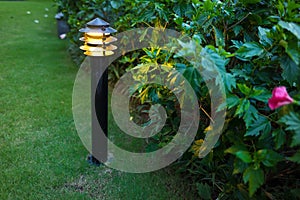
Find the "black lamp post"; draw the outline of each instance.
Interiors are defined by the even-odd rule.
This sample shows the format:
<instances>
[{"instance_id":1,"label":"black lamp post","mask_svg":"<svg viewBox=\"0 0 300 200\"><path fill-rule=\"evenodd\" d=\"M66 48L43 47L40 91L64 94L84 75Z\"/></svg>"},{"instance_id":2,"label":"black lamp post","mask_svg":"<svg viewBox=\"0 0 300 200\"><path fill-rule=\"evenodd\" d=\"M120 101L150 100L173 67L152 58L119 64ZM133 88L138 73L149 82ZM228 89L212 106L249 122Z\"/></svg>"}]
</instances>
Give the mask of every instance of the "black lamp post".
<instances>
[{"instance_id":1,"label":"black lamp post","mask_svg":"<svg viewBox=\"0 0 300 200\"><path fill-rule=\"evenodd\" d=\"M98 165L107 161L107 139L101 133L99 129L99 123L105 135L107 136L108 117L108 70L103 68L102 66L107 66L109 61L107 57L114 54L113 50L118 48L110 43L118 40L110 35L118 31L110 27L108 23L101 19L95 17L95 19L87 23L86 27L79 30L79 31L84 33L84 37L80 38L81 41L84 41L84 45L79 48L85 50L84 54L90 57L91 77L91 97L92 131L92 155L89 155L88 159L89 163Z\"/></svg>"}]
</instances>

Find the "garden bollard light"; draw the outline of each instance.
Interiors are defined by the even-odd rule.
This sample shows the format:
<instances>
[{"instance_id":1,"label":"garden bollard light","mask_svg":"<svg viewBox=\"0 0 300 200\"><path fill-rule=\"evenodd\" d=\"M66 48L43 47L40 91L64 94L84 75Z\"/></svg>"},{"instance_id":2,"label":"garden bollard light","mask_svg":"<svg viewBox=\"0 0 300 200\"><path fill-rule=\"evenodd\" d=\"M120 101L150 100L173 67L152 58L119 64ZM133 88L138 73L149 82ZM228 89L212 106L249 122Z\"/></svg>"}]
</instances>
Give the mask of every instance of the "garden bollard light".
<instances>
[{"instance_id":1,"label":"garden bollard light","mask_svg":"<svg viewBox=\"0 0 300 200\"><path fill-rule=\"evenodd\" d=\"M118 48L110 43L118 40L110 35L118 31L110 27L108 23L101 19L95 17L95 19L87 23L86 27L79 30L79 31L84 33L84 37L80 38L81 41L84 41L84 45L79 48L85 51L84 54L90 57L91 79L91 94L92 140L92 154L87 158L90 164L100 165L101 161L104 164L107 160L108 153L107 148L107 137L108 129L108 70L102 67L107 65L109 61L108 56L115 54L112 52ZM100 126L105 135L101 134Z\"/></svg>"}]
</instances>

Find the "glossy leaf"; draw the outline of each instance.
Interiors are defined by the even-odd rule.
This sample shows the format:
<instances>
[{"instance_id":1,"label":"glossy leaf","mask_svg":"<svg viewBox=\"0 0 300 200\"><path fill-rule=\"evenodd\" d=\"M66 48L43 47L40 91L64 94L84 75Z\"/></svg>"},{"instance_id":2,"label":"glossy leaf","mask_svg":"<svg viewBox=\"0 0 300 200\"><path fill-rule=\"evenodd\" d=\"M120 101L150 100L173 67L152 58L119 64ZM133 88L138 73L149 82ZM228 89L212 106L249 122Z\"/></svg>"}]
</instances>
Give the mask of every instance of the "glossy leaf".
<instances>
[{"instance_id":1,"label":"glossy leaf","mask_svg":"<svg viewBox=\"0 0 300 200\"><path fill-rule=\"evenodd\" d=\"M271 46L273 43L272 39L268 37L268 32L269 34L270 30L265 28L259 27L258 26L258 31L259 39L261 40L259 40L261 44L263 44L265 46Z\"/></svg>"},{"instance_id":2,"label":"glossy leaf","mask_svg":"<svg viewBox=\"0 0 300 200\"><path fill-rule=\"evenodd\" d=\"M287 159L296 163L300 164L300 151L298 151L291 157L287 158Z\"/></svg>"},{"instance_id":3,"label":"glossy leaf","mask_svg":"<svg viewBox=\"0 0 300 200\"><path fill-rule=\"evenodd\" d=\"M241 159L235 159L234 163L234 167L233 174L237 174L242 173L247 169L248 165L245 161L244 163Z\"/></svg>"},{"instance_id":4,"label":"glossy leaf","mask_svg":"<svg viewBox=\"0 0 300 200\"><path fill-rule=\"evenodd\" d=\"M225 88L229 91L232 92L233 89L236 88L236 81L235 77L231 74L229 73L225 73L224 75L223 73L223 77L222 75L225 84Z\"/></svg>"},{"instance_id":5,"label":"glossy leaf","mask_svg":"<svg viewBox=\"0 0 300 200\"><path fill-rule=\"evenodd\" d=\"M225 39L222 31L216 27L214 25L213 29L214 27L215 37L215 43L217 47L220 46L225 47Z\"/></svg>"},{"instance_id":6,"label":"glossy leaf","mask_svg":"<svg viewBox=\"0 0 300 200\"><path fill-rule=\"evenodd\" d=\"M244 95L249 96L251 92L251 88L250 88L245 84L237 84L237 85L240 90Z\"/></svg>"},{"instance_id":7,"label":"glossy leaf","mask_svg":"<svg viewBox=\"0 0 300 200\"><path fill-rule=\"evenodd\" d=\"M235 144L237 145L234 145L229 148L225 150L225 154L226 153L234 154L235 156L236 152L241 151L247 151L247 149L244 145L240 144Z\"/></svg>"},{"instance_id":8,"label":"glossy leaf","mask_svg":"<svg viewBox=\"0 0 300 200\"><path fill-rule=\"evenodd\" d=\"M283 156L279 154L272 150L268 149L263 149L256 152L256 155L259 161L263 163L264 165L268 167L272 167L276 165L279 161L283 160Z\"/></svg>"},{"instance_id":9,"label":"glossy leaf","mask_svg":"<svg viewBox=\"0 0 300 200\"><path fill-rule=\"evenodd\" d=\"M243 46L243 43L240 41L235 40L231 40L232 44L233 42L233 47L238 48L238 49Z\"/></svg>"},{"instance_id":10,"label":"glossy leaf","mask_svg":"<svg viewBox=\"0 0 300 200\"><path fill-rule=\"evenodd\" d=\"M258 89L254 88L252 91L251 95L250 96L250 97L262 102L267 103L269 98L271 98L272 94L271 96L271 91L267 91L263 89Z\"/></svg>"},{"instance_id":11,"label":"glossy leaf","mask_svg":"<svg viewBox=\"0 0 300 200\"><path fill-rule=\"evenodd\" d=\"M243 177L244 183L249 183L249 190L250 196L254 196L253 195L258 188L264 183L264 174L263 170L259 168L257 169L251 166L252 167L248 167L243 174Z\"/></svg>"},{"instance_id":12,"label":"glossy leaf","mask_svg":"<svg viewBox=\"0 0 300 200\"><path fill-rule=\"evenodd\" d=\"M267 133L269 133L271 129L271 125L268 119L267 118L260 115L259 115L257 119L257 120L254 121L247 131L245 135L246 136L257 136L261 134L262 132Z\"/></svg>"},{"instance_id":13,"label":"glossy leaf","mask_svg":"<svg viewBox=\"0 0 300 200\"><path fill-rule=\"evenodd\" d=\"M294 82L299 84L300 82L300 78L299 80L300 74L300 67L296 65L296 63L290 58L286 56L285 56L281 58L281 60L280 65L283 70L282 75L283 78L289 82L292 87L294 83Z\"/></svg>"},{"instance_id":14,"label":"glossy leaf","mask_svg":"<svg viewBox=\"0 0 300 200\"><path fill-rule=\"evenodd\" d=\"M285 142L286 140L286 136L285 132L281 129L275 129L277 130L273 131L272 136L274 140L275 145L275 149L279 149Z\"/></svg>"},{"instance_id":15,"label":"glossy leaf","mask_svg":"<svg viewBox=\"0 0 300 200\"><path fill-rule=\"evenodd\" d=\"M299 41L300 39L300 26L298 24L291 22L280 21L278 24L283 28L288 30L295 35L298 39Z\"/></svg>"},{"instance_id":16,"label":"glossy leaf","mask_svg":"<svg viewBox=\"0 0 300 200\"><path fill-rule=\"evenodd\" d=\"M211 199L211 191L210 186L205 183L206 184L201 183L197 183L196 187L197 186L198 193L201 198L205 200L210 199Z\"/></svg>"},{"instance_id":17,"label":"glossy leaf","mask_svg":"<svg viewBox=\"0 0 300 200\"><path fill-rule=\"evenodd\" d=\"M246 112L249 108L250 106L250 101L247 99L244 99L240 100L240 102L236 110L235 115L241 117L245 111Z\"/></svg>"},{"instance_id":18,"label":"glossy leaf","mask_svg":"<svg viewBox=\"0 0 300 200\"><path fill-rule=\"evenodd\" d=\"M244 162L247 163L251 163L252 161L252 159L250 153L247 151L238 151L234 154Z\"/></svg>"},{"instance_id":19,"label":"glossy leaf","mask_svg":"<svg viewBox=\"0 0 300 200\"><path fill-rule=\"evenodd\" d=\"M227 97L226 100L227 105L228 109L229 109L239 104L239 100L240 100L237 96L233 95L231 95Z\"/></svg>"},{"instance_id":20,"label":"glossy leaf","mask_svg":"<svg viewBox=\"0 0 300 200\"><path fill-rule=\"evenodd\" d=\"M293 147L299 145L300 145L300 117L299 115L294 113L295 112L290 112L290 113L284 116L280 119L280 122L285 123L287 125L286 130L293 131L294 131L293 139L292 140L291 147Z\"/></svg>"},{"instance_id":21,"label":"glossy leaf","mask_svg":"<svg viewBox=\"0 0 300 200\"><path fill-rule=\"evenodd\" d=\"M247 4L255 4L260 2L260 0L241 0L242 3Z\"/></svg>"},{"instance_id":22,"label":"glossy leaf","mask_svg":"<svg viewBox=\"0 0 300 200\"><path fill-rule=\"evenodd\" d=\"M248 42L250 43L246 43L237 50L236 55L239 57L247 59L251 58L255 56L260 56L264 51L263 47L259 44L255 42Z\"/></svg>"},{"instance_id":23,"label":"glossy leaf","mask_svg":"<svg viewBox=\"0 0 300 200\"><path fill-rule=\"evenodd\" d=\"M245 122L247 128L249 128L249 127L252 123L254 121L258 118L258 112L256 108L252 105L250 105L248 110L246 110L248 111L244 113L243 118Z\"/></svg>"},{"instance_id":24,"label":"glossy leaf","mask_svg":"<svg viewBox=\"0 0 300 200\"><path fill-rule=\"evenodd\" d=\"M298 41L291 42L293 41L289 42L286 48L286 52L289 56L296 64L297 65L299 66L300 54L300 49L298 45L300 45L296 42Z\"/></svg>"}]
</instances>

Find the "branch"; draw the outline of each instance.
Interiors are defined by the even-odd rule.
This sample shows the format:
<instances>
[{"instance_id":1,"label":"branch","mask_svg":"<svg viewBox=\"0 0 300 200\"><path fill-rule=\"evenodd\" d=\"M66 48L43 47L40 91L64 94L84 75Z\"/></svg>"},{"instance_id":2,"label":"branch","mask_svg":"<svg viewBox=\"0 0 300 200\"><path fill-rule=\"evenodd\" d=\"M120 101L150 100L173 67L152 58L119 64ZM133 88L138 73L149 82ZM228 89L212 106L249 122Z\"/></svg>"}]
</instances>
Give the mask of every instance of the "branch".
<instances>
[{"instance_id":1,"label":"branch","mask_svg":"<svg viewBox=\"0 0 300 200\"><path fill-rule=\"evenodd\" d=\"M233 28L237 25L239 24L247 18L251 13L250 11L249 14L248 12L246 16L245 16L240 20L228 28L227 30L229 30Z\"/></svg>"}]
</instances>

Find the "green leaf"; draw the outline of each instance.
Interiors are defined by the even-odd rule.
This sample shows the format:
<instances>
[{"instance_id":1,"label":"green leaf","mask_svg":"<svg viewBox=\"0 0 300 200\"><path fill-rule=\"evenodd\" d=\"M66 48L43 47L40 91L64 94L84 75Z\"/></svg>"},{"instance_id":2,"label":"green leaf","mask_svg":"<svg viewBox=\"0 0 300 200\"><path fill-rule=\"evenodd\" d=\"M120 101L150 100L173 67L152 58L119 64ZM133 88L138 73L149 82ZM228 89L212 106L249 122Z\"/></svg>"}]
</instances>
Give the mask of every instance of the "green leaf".
<instances>
[{"instance_id":1,"label":"green leaf","mask_svg":"<svg viewBox=\"0 0 300 200\"><path fill-rule=\"evenodd\" d=\"M283 160L283 156L272 150L268 149L262 149L256 152L256 156L260 162L262 162L265 166L270 167L271 167L275 166L278 162Z\"/></svg>"},{"instance_id":2,"label":"green leaf","mask_svg":"<svg viewBox=\"0 0 300 200\"><path fill-rule=\"evenodd\" d=\"M255 89L255 87L252 91L251 95L250 96L250 97L262 102L267 103L269 98L271 98L272 94L271 96L271 92L267 91L263 89Z\"/></svg>"},{"instance_id":3,"label":"green leaf","mask_svg":"<svg viewBox=\"0 0 300 200\"><path fill-rule=\"evenodd\" d=\"M233 174L237 174L242 173L247 169L248 165L248 164L244 162L240 159L235 159L234 163L234 167Z\"/></svg>"},{"instance_id":4,"label":"green leaf","mask_svg":"<svg viewBox=\"0 0 300 200\"><path fill-rule=\"evenodd\" d=\"M281 129L275 129L277 130L273 131L272 135L274 139L275 147L276 150L280 148L285 142L286 140L286 136L285 132Z\"/></svg>"},{"instance_id":5,"label":"green leaf","mask_svg":"<svg viewBox=\"0 0 300 200\"><path fill-rule=\"evenodd\" d=\"M250 73L252 72L248 72L252 69L248 70L250 68L246 66L248 65L246 64L244 64L243 69L239 69L235 68L230 70L237 79L241 79L242 78L246 80L247 81L252 79L251 75Z\"/></svg>"},{"instance_id":6,"label":"green leaf","mask_svg":"<svg viewBox=\"0 0 300 200\"><path fill-rule=\"evenodd\" d=\"M240 104L239 104L235 113L235 116L241 117L243 113L247 111L249 109L250 105L250 101L247 99L242 99L241 101L240 99Z\"/></svg>"},{"instance_id":7,"label":"green leaf","mask_svg":"<svg viewBox=\"0 0 300 200\"><path fill-rule=\"evenodd\" d=\"M235 47L239 49L239 48L243 46L243 43L240 41L235 40L231 40L232 44L233 42L233 47Z\"/></svg>"},{"instance_id":8,"label":"green leaf","mask_svg":"<svg viewBox=\"0 0 300 200\"><path fill-rule=\"evenodd\" d=\"M222 31L217 28L214 26L213 26L215 34L215 43L218 48L218 46L225 47L225 39Z\"/></svg>"},{"instance_id":9,"label":"green leaf","mask_svg":"<svg viewBox=\"0 0 300 200\"><path fill-rule=\"evenodd\" d=\"M206 11L212 11L214 9L215 5L215 3L214 2L209 0L210 1L204 1L203 5L203 9Z\"/></svg>"},{"instance_id":10,"label":"green leaf","mask_svg":"<svg viewBox=\"0 0 300 200\"><path fill-rule=\"evenodd\" d=\"M300 164L300 151L298 150L292 157L286 158L289 160L293 162L295 162L299 164Z\"/></svg>"},{"instance_id":11,"label":"green leaf","mask_svg":"<svg viewBox=\"0 0 300 200\"><path fill-rule=\"evenodd\" d=\"M196 185L197 187L198 193L201 198L205 200L207 199L211 199L211 190L209 185L205 183L206 184L201 183L197 183Z\"/></svg>"},{"instance_id":12,"label":"green leaf","mask_svg":"<svg viewBox=\"0 0 300 200\"><path fill-rule=\"evenodd\" d=\"M239 89L244 95L249 96L251 92L251 88L250 88L245 84L237 84L237 85Z\"/></svg>"},{"instance_id":13,"label":"green leaf","mask_svg":"<svg viewBox=\"0 0 300 200\"><path fill-rule=\"evenodd\" d=\"M199 33L195 33L197 34L194 34L192 38L196 43L201 44L203 43L201 42L205 42L205 39L203 35Z\"/></svg>"},{"instance_id":14,"label":"green leaf","mask_svg":"<svg viewBox=\"0 0 300 200\"><path fill-rule=\"evenodd\" d=\"M299 41L300 39L300 26L292 22L288 22L280 21L279 22L278 24L283 28L286 29L296 36L298 39Z\"/></svg>"},{"instance_id":15,"label":"green leaf","mask_svg":"<svg viewBox=\"0 0 300 200\"><path fill-rule=\"evenodd\" d=\"M229 109L239 104L240 100L237 96L233 95L231 95L227 97L226 100L227 105L228 109Z\"/></svg>"},{"instance_id":16,"label":"green leaf","mask_svg":"<svg viewBox=\"0 0 300 200\"><path fill-rule=\"evenodd\" d=\"M284 16L285 10L284 6L282 2L278 1L278 5L277 3L276 7L278 11L280 16Z\"/></svg>"},{"instance_id":17,"label":"green leaf","mask_svg":"<svg viewBox=\"0 0 300 200\"><path fill-rule=\"evenodd\" d=\"M258 116L257 120L254 121L247 131L245 135L246 136L258 136L262 131L265 134L269 133L271 130L271 125L269 121L266 117L259 115Z\"/></svg>"},{"instance_id":18,"label":"green leaf","mask_svg":"<svg viewBox=\"0 0 300 200\"><path fill-rule=\"evenodd\" d=\"M225 154L226 153L234 154L235 156L236 152L241 151L247 151L247 149L244 145L240 144L235 144L237 145L234 145L229 148L225 150Z\"/></svg>"},{"instance_id":19,"label":"green leaf","mask_svg":"<svg viewBox=\"0 0 300 200\"><path fill-rule=\"evenodd\" d=\"M248 167L243 174L243 179L244 183L248 183L249 181L249 191L250 197L252 197L258 188L262 185L263 185L264 181L264 173L262 169L258 168L259 169L255 169L252 167Z\"/></svg>"},{"instance_id":20,"label":"green leaf","mask_svg":"<svg viewBox=\"0 0 300 200\"><path fill-rule=\"evenodd\" d=\"M244 162L247 163L251 163L252 161L252 159L250 153L247 151L238 151L234 154Z\"/></svg>"},{"instance_id":21,"label":"green leaf","mask_svg":"<svg viewBox=\"0 0 300 200\"><path fill-rule=\"evenodd\" d=\"M258 112L256 108L252 105L250 103L250 106L248 110L247 111L246 113L245 111L243 118L245 122L246 126L246 128L250 128L249 127L252 123L254 121L258 118Z\"/></svg>"},{"instance_id":22,"label":"green leaf","mask_svg":"<svg viewBox=\"0 0 300 200\"><path fill-rule=\"evenodd\" d=\"M148 49L147 48L143 48L144 52L151 58L153 58L151 59L155 58L155 54Z\"/></svg>"},{"instance_id":23,"label":"green leaf","mask_svg":"<svg viewBox=\"0 0 300 200\"><path fill-rule=\"evenodd\" d=\"M248 43L244 43L242 47L241 47L236 51L236 55L239 57L247 59L251 58L255 56L260 56L264 51L263 47L259 44L255 42L250 42Z\"/></svg>"},{"instance_id":24,"label":"green leaf","mask_svg":"<svg viewBox=\"0 0 300 200\"><path fill-rule=\"evenodd\" d=\"M207 56L209 60L210 58L215 64L218 68L219 72L222 74L226 73L226 68L224 67L228 64L229 60L230 59L226 59L217 53L215 48L213 46L209 45L207 45L203 50L203 54L204 52Z\"/></svg>"},{"instance_id":25,"label":"green leaf","mask_svg":"<svg viewBox=\"0 0 300 200\"><path fill-rule=\"evenodd\" d=\"M227 72L225 66L228 64L229 60L230 59L226 59L217 53L215 47L209 45L205 47L202 52L202 53L205 53L201 55L207 55L207 59L208 59L212 62L214 62L217 69L221 76L220 76L218 76L218 74L216 74L212 77L215 79L216 85L223 84L225 83L225 87L227 91L232 91L232 88L236 88L236 82L235 78L232 74ZM202 74L206 74L204 75L209 77L212 76L208 74L211 72L205 70L212 70L213 73L215 73L216 69L214 69L210 66L205 66L203 63L203 67L205 67L205 69ZM202 58L202 62L205 61L204 56ZM221 81L220 78L220 77L221 77Z\"/></svg>"},{"instance_id":26,"label":"green leaf","mask_svg":"<svg viewBox=\"0 0 300 200\"><path fill-rule=\"evenodd\" d=\"M122 3L119 1L110 1L110 5L111 3L112 8L117 9L121 6L122 6Z\"/></svg>"},{"instance_id":27,"label":"green leaf","mask_svg":"<svg viewBox=\"0 0 300 200\"><path fill-rule=\"evenodd\" d=\"M243 29L243 27L238 25L236 26L235 27L234 25L233 30L236 37ZM238 48L239 48L239 47L238 46Z\"/></svg>"},{"instance_id":28,"label":"green leaf","mask_svg":"<svg viewBox=\"0 0 300 200\"><path fill-rule=\"evenodd\" d=\"M201 56L201 64L203 68L203 70L201 70L201 74L203 74L203 79L206 81L210 81L214 80L216 85L216 86L225 84L224 83L224 74L226 73L226 69L225 67L226 65L229 61L229 59L224 59L226 58L222 57L217 53L211 49L210 48L209 46L205 46L207 47L203 48L200 54Z\"/></svg>"},{"instance_id":29,"label":"green leaf","mask_svg":"<svg viewBox=\"0 0 300 200\"><path fill-rule=\"evenodd\" d=\"M184 73L184 72L187 67L185 64L181 63L175 63L175 65L174 65L177 71L181 72L179 73Z\"/></svg>"},{"instance_id":30,"label":"green leaf","mask_svg":"<svg viewBox=\"0 0 300 200\"><path fill-rule=\"evenodd\" d=\"M300 144L300 130L297 130L297 132L296 130L292 140L291 147L292 147L296 146Z\"/></svg>"},{"instance_id":31,"label":"green leaf","mask_svg":"<svg viewBox=\"0 0 300 200\"><path fill-rule=\"evenodd\" d=\"M271 46L273 43L272 39L270 39L267 35L270 31L270 29L262 28L263 27L258 27L258 30L259 40L260 38L259 42L265 46Z\"/></svg>"},{"instance_id":32,"label":"green leaf","mask_svg":"<svg viewBox=\"0 0 300 200\"><path fill-rule=\"evenodd\" d=\"M182 47L175 55L174 57L176 58L179 57L184 56L182 57L188 56L192 56L190 57L196 56L198 50L196 44L191 39L190 42L186 42L186 43L180 40L177 40L179 45Z\"/></svg>"},{"instance_id":33,"label":"green leaf","mask_svg":"<svg viewBox=\"0 0 300 200\"><path fill-rule=\"evenodd\" d=\"M264 91L265 90L263 90L252 88L251 91L250 95L249 96L249 97L254 98L257 96L261 95Z\"/></svg>"},{"instance_id":34,"label":"green leaf","mask_svg":"<svg viewBox=\"0 0 300 200\"><path fill-rule=\"evenodd\" d=\"M292 140L291 147L292 147L296 146L300 144L300 116L294 113L295 112L290 112L289 114L282 117L279 121L280 122L285 123L287 127L286 128L285 130L292 131L294 131L295 132Z\"/></svg>"},{"instance_id":35,"label":"green leaf","mask_svg":"<svg viewBox=\"0 0 300 200\"><path fill-rule=\"evenodd\" d=\"M300 74L300 68L290 57L284 56L283 56L280 62L280 65L283 70L282 74L281 74L284 79L288 81L291 86L295 85L294 84L294 82L298 84L300 84L300 78L299 80Z\"/></svg>"},{"instance_id":36,"label":"green leaf","mask_svg":"<svg viewBox=\"0 0 300 200\"><path fill-rule=\"evenodd\" d=\"M286 115L279 120L282 122L284 122L287 126L286 130L295 130L295 131L300 129L300 119L299 115L298 115L293 112L291 112L287 115Z\"/></svg>"},{"instance_id":37,"label":"green leaf","mask_svg":"<svg viewBox=\"0 0 300 200\"><path fill-rule=\"evenodd\" d=\"M296 189L291 189L291 193L293 196L294 197L296 198L294 199L300 199L300 189L298 188L294 188Z\"/></svg>"},{"instance_id":38,"label":"green leaf","mask_svg":"<svg viewBox=\"0 0 300 200\"><path fill-rule=\"evenodd\" d=\"M173 10L176 14L177 15L181 17L187 16L186 15L186 14L191 8L190 4L187 4L183 1L181 1L175 4L174 5Z\"/></svg>"},{"instance_id":39,"label":"green leaf","mask_svg":"<svg viewBox=\"0 0 300 200\"><path fill-rule=\"evenodd\" d=\"M200 92L200 87L202 79L197 68L193 67L187 67L183 74L183 75L188 81L191 85L194 90L199 97L201 90Z\"/></svg>"},{"instance_id":40,"label":"green leaf","mask_svg":"<svg viewBox=\"0 0 300 200\"><path fill-rule=\"evenodd\" d=\"M239 0L244 4L255 4L260 2L262 0Z\"/></svg>"},{"instance_id":41,"label":"green leaf","mask_svg":"<svg viewBox=\"0 0 300 200\"><path fill-rule=\"evenodd\" d=\"M226 74L222 74L224 75L222 76L225 83L225 86L228 91L232 92L232 89L235 88L236 88L236 80L235 78L232 74L228 73L224 73Z\"/></svg>"},{"instance_id":42,"label":"green leaf","mask_svg":"<svg viewBox=\"0 0 300 200\"><path fill-rule=\"evenodd\" d=\"M286 48L286 52L289 56L296 64L297 65L299 65L300 50L298 46L297 41L292 41L290 42L289 42Z\"/></svg>"}]
</instances>

